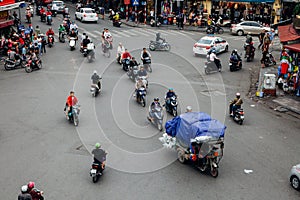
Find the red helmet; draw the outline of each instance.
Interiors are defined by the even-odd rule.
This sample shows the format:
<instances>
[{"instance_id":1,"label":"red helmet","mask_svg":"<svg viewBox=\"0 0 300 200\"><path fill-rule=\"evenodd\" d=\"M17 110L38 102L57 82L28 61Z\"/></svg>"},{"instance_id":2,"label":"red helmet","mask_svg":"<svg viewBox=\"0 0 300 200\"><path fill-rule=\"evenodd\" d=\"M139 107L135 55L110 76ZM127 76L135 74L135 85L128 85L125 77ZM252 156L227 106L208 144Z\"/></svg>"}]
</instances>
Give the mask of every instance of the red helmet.
<instances>
[{"instance_id":1,"label":"red helmet","mask_svg":"<svg viewBox=\"0 0 300 200\"><path fill-rule=\"evenodd\" d=\"M34 182L29 182L28 185L28 189L30 190L34 188L35 184Z\"/></svg>"}]
</instances>

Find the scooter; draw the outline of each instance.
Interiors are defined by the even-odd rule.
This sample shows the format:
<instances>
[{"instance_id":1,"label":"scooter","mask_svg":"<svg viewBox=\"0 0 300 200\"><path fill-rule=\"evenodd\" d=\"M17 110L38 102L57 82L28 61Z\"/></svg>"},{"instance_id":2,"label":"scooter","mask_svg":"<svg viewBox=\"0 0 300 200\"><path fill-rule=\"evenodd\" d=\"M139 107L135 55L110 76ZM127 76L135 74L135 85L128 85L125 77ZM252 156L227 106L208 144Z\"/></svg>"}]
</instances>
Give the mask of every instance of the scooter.
<instances>
[{"instance_id":1,"label":"scooter","mask_svg":"<svg viewBox=\"0 0 300 200\"><path fill-rule=\"evenodd\" d=\"M122 66L123 70L127 72L129 70L130 64L130 58L124 58L122 61Z\"/></svg>"},{"instance_id":2,"label":"scooter","mask_svg":"<svg viewBox=\"0 0 300 200\"><path fill-rule=\"evenodd\" d=\"M60 33L59 37L59 41L63 43L65 43L65 38L66 32L64 31Z\"/></svg>"},{"instance_id":3,"label":"scooter","mask_svg":"<svg viewBox=\"0 0 300 200\"><path fill-rule=\"evenodd\" d=\"M152 72L151 63L151 58L150 57L146 57L145 59L144 57L143 64L144 68L148 71L146 72L150 72L151 73Z\"/></svg>"},{"instance_id":4,"label":"scooter","mask_svg":"<svg viewBox=\"0 0 300 200\"><path fill-rule=\"evenodd\" d=\"M103 163L101 164L93 162L92 165L91 169L90 170L90 176L92 177L93 183L94 183L98 182L99 178L103 175L103 171L105 170L105 164Z\"/></svg>"},{"instance_id":5,"label":"scooter","mask_svg":"<svg viewBox=\"0 0 300 200\"><path fill-rule=\"evenodd\" d=\"M78 104L73 106L72 107L72 112L69 112L68 115L67 119L71 122L74 123L75 126L78 126L79 122L80 104L79 106ZM65 116L67 111L68 112L66 108L65 109Z\"/></svg>"},{"instance_id":6,"label":"scooter","mask_svg":"<svg viewBox=\"0 0 300 200\"><path fill-rule=\"evenodd\" d=\"M54 44L54 40L53 35L49 35L48 38L48 45L50 49Z\"/></svg>"},{"instance_id":7,"label":"scooter","mask_svg":"<svg viewBox=\"0 0 300 200\"><path fill-rule=\"evenodd\" d=\"M114 20L113 18L113 26L117 27L121 27L122 22L119 20Z\"/></svg>"},{"instance_id":8,"label":"scooter","mask_svg":"<svg viewBox=\"0 0 300 200\"><path fill-rule=\"evenodd\" d=\"M90 91L93 97L95 97L100 93L101 89L101 83L99 79L99 85L95 84L91 84L91 86ZM100 84L100 88L99 86Z\"/></svg>"},{"instance_id":9,"label":"scooter","mask_svg":"<svg viewBox=\"0 0 300 200\"><path fill-rule=\"evenodd\" d=\"M130 66L128 71L127 72L128 77L133 81L136 82L137 80L138 75L137 75L139 68L138 70L138 66Z\"/></svg>"},{"instance_id":10,"label":"scooter","mask_svg":"<svg viewBox=\"0 0 300 200\"><path fill-rule=\"evenodd\" d=\"M149 116L147 117L150 122L157 127L159 131L162 131L163 127L163 116L164 118L163 110L161 106L154 106L156 107L152 110L151 111L151 106L149 106ZM154 118L151 118L150 113L152 113L152 117Z\"/></svg>"},{"instance_id":11,"label":"scooter","mask_svg":"<svg viewBox=\"0 0 300 200\"><path fill-rule=\"evenodd\" d=\"M46 17L47 21L46 19L48 25L51 25L52 23L52 16L51 15L47 15Z\"/></svg>"},{"instance_id":12,"label":"scooter","mask_svg":"<svg viewBox=\"0 0 300 200\"><path fill-rule=\"evenodd\" d=\"M239 60L238 57L234 58L231 57L229 60L229 68L231 72L236 71L242 69L242 59ZM242 54L240 54L240 56L241 58Z\"/></svg>"},{"instance_id":13,"label":"scooter","mask_svg":"<svg viewBox=\"0 0 300 200\"><path fill-rule=\"evenodd\" d=\"M146 89L145 87L142 87L138 89L136 97L136 101L142 105L144 108L146 104L146 92L147 94Z\"/></svg>"},{"instance_id":14,"label":"scooter","mask_svg":"<svg viewBox=\"0 0 300 200\"><path fill-rule=\"evenodd\" d=\"M75 48L76 41L75 43L76 38L72 37L69 38L69 43L70 49L72 52Z\"/></svg>"},{"instance_id":15,"label":"scooter","mask_svg":"<svg viewBox=\"0 0 300 200\"><path fill-rule=\"evenodd\" d=\"M268 66L276 65L276 61L271 52L269 52L266 56L265 61L264 59L264 63L265 67L270 67Z\"/></svg>"},{"instance_id":16,"label":"scooter","mask_svg":"<svg viewBox=\"0 0 300 200\"><path fill-rule=\"evenodd\" d=\"M171 98L165 100L165 105L166 111L175 117L176 117L178 113L177 112L177 105L178 107L177 97L175 96L174 96L170 97Z\"/></svg>"},{"instance_id":17,"label":"scooter","mask_svg":"<svg viewBox=\"0 0 300 200\"><path fill-rule=\"evenodd\" d=\"M27 64L25 66L25 71L28 73L30 73L34 70L38 70L42 68L42 61L38 58L39 59L35 62L32 61L32 59L28 59Z\"/></svg>"},{"instance_id":18,"label":"scooter","mask_svg":"<svg viewBox=\"0 0 300 200\"><path fill-rule=\"evenodd\" d=\"M234 114L229 116L232 117L234 121L241 125L243 124L244 118L244 110L241 108L237 109L232 113ZM233 104L231 102L230 105L229 110L230 112L230 114L233 108Z\"/></svg>"},{"instance_id":19,"label":"scooter","mask_svg":"<svg viewBox=\"0 0 300 200\"><path fill-rule=\"evenodd\" d=\"M207 61L206 63L205 61L205 65L204 68L205 74L208 74L216 72L221 72L222 66L220 61L220 69L218 69L215 63L211 61Z\"/></svg>"},{"instance_id":20,"label":"scooter","mask_svg":"<svg viewBox=\"0 0 300 200\"><path fill-rule=\"evenodd\" d=\"M206 33L209 34L216 34L214 33L223 34L224 32L224 31L222 27L219 26L221 25L212 25L208 27L207 26Z\"/></svg>"},{"instance_id":21,"label":"scooter","mask_svg":"<svg viewBox=\"0 0 300 200\"><path fill-rule=\"evenodd\" d=\"M24 68L26 63L26 60L22 60L21 56L17 54L16 54L15 58L16 56L15 60L12 60L8 58L4 59L4 66L5 70L9 70L16 69L20 66L22 67L20 68Z\"/></svg>"},{"instance_id":22,"label":"scooter","mask_svg":"<svg viewBox=\"0 0 300 200\"><path fill-rule=\"evenodd\" d=\"M149 48L151 51L160 50L170 51L171 47L169 43L164 40L164 41L160 43L161 42L151 41L150 40Z\"/></svg>"}]
</instances>

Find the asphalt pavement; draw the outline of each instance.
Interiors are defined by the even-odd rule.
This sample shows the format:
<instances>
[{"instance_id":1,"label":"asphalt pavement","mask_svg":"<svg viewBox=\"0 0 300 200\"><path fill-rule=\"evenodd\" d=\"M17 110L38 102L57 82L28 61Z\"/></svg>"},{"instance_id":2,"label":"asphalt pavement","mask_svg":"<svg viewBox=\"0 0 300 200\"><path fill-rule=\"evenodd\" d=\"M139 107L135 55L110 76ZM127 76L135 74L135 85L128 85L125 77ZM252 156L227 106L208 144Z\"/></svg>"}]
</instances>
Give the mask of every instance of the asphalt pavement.
<instances>
[{"instance_id":1,"label":"asphalt pavement","mask_svg":"<svg viewBox=\"0 0 300 200\"><path fill-rule=\"evenodd\" d=\"M151 52L153 73L150 74L147 107L154 96L160 97L161 102L168 87L173 87L179 97L180 112L184 112L186 105L192 105L194 111L204 111L223 122L227 126L225 138L225 152L219 168L219 177L215 179L206 174L201 173L189 165L183 165L176 161L176 152L164 149L158 139L161 133L146 120L147 110L136 103L132 97L134 85L115 61L116 49L112 49L112 57L106 58L101 54L99 33L107 26L114 36L114 47L120 42L138 59L141 49L148 46L149 41L154 38L156 30L144 28L137 29L129 27L116 28L108 21L99 20L98 24L84 23L77 21L80 33L85 32L97 43L95 62L89 63L80 53L78 44L76 50L71 52L67 43L57 43L42 56L44 69L27 74L23 69L11 71L0 70L1 97L0 108L5 114L1 116L0 143L0 151L4 155L0 157L1 173L1 194L3 199L15 199L21 185L31 180L36 182L38 188L44 191L46 199L146 199L214 199L248 200L257 199L299 199L300 194L292 189L288 182L288 176L291 166L299 162L299 120L269 110L260 104L246 98L250 85L250 72L259 68L259 56L251 63L245 63L242 70L231 73L228 68L229 53L220 54L223 66L223 72L209 75L204 74L203 66L205 61L205 57L193 57L192 46L204 33L170 30L160 31L170 44L172 48L170 52ZM92 158L89 152L98 141L109 151L106 169L103 176L97 184L93 184L89 174ZM73 88L81 105L80 122L77 128L66 121L63 110L66 97ZM241 127L228 117L228 102L236 92L241 92L244 99L245 121ZM90 77L95 69L102 75L103 92L96 99L89 94ZM222 35L230 44L230 50L236 48L241 52L243 38L230 35L226 33ZM33 25L40 24L42 31L46 31L48 26L39 22L39 18L34 18ZM56 30L61 22L59 17L55 17L53 26ZM244 174L245 169L253 170L252 174ZM169 115L165 113L165 119L171 119Z\"/></svg>"}]
</instances>

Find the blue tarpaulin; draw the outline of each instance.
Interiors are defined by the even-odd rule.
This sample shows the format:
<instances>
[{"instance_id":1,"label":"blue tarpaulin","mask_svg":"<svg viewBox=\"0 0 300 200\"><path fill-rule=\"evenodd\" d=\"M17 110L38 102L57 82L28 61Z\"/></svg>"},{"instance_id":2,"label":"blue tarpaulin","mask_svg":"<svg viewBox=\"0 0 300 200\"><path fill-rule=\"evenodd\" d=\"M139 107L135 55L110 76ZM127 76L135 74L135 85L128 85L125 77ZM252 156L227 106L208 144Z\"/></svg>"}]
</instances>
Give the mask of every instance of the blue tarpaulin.
<instances>
[{"instance_id":1,"label":"blue tarpaulin","mask_svg":"<svg viewBox=\"0 0 300 200\"><path fill-rule=\"evenodd\" d=\"M188 112L176 117L171 120L167 121L165 126L166 132L169 136L175 137L179 144L185 147L190 147L190 140L200 136L210 136L217 139L221 137L224 137L226 126L217 120L211 118L211 116L206 113L200 112Z\"/></svg>"}]
</instances>

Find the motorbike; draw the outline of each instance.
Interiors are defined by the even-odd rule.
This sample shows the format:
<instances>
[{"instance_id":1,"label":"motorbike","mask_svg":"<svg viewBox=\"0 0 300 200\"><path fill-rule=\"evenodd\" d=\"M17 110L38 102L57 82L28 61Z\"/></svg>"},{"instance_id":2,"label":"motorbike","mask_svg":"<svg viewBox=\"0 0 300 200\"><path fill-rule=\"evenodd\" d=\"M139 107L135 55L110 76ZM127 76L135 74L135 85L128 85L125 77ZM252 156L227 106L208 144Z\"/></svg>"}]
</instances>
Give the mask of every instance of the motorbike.
<instances>
[{"instance_id":1,"label":"motorbike","mask_svg":"<svg viewBox=\"0 0 300 200\"><path fill-rule=\"evenodd\" d=\"M30 73L34 70L38 70L42 68L42 62L39 57L38 60L35 62L31 61L33 60L29 58L25 66L25 71L28 73Z\"/></svg>"},{"instance_id":2,"label":"motorbike","mask_svg":"<svg viewBox=\"0 0 300 200\"><path fill-rule=\"evenodd\" d=\"M175 96L174 96L170 97L171 98L165 100L165 105L166 111L175 117L176 117L178 113L177 112L177 105L178 107L177 97Z\"/></svg>"},{"instance_id":3,"label":"motorbike","mask_svg":"<svg viewBox=\"0 0 300 200\"><path fill-rule=\"evenodd\" d=\"M138 75L137 75L139 68L138 70L138 66L130 66L128 71L127 72L128 77L132 80L135 81L137 80Z\"/></svg>"},{"instance_id":4,"label":"motorbike","mask_svg":"<svg viewBox=\"0 0 300 200\"><path fill-rule=\"evenodd\" d=\"M151 51L160 50L170 51L171 47L170 44L168 44L164 39L163 42L150 41L149 48Z\"/></svg>"},{"instance_id":5,"label":"motorbike","mask_svg":"<svg viewBox=\"0 0 300 200\"><path fill-rule=\"evenodd\" d=\"M85 57L87 57L88 52L87 47L85 47L81 46L80 51L83 55Z\"/></svg>"},{"instance_id":6,"label":"motorbike","mask_svg":"<svg viewBox=\"0 0 300 200\"><path fill-rule=\"evenodd\" d=\"M122 66L123 70L127 72L129 70L130 64L130 58L126 58L122 59Z\"/></svg>"},{"instance_id":7,"label":"motorbike","mask_svg":"<svg viewBox=\"0 0 300 200\"><path fill-rule=\"evenodd\" d=\"M151 19L150 22L151 27L160 27L161 25L161 24L157 19L156 21L153 19Z\"/></svg>"},{"instance_id":8,"label":"motorbike","mask_svg":"<svg viewBox=\"0 0 300 200\"><path fill-rule=\"evenodd\" d=\"M46 15L47 14L43 13L41 15L40 13L40 18L41 22L46 22Z\"/></svg>"},{"instance_id":9,"label":"motorbike","mask_svg":"<svg viewBox=\"0 0 300 200\"><path fill-rule=\"evenodd\" d=\"M16 54L15 59L16 60L12 60L8 58L4 59L4 66L5 70L9 70L16 69L20 66L22 68L24 68L26 63L26 60L23 60L20 55Z\"/></svg>"},{"instance_id":10,"label":"motorbike","mask_svg":"<svg viewBox=\"0 0 300 200\"><path fill-rule=\"evenodd\" d=\"M117 27L121 27L122 22L119 20L113 20L113 26Z\"/></svg>"},{"instance_id":11,"label":"motorbike","mask_svg":"<svg viewBox=\"0 0 300 200\"><path fill-rule=\"evenodd\" d=\"M89 50L88 48L88 52L86 53L88 53L87 56L88 62L92 62L93 60L94 58L95 60L95 53L94 49Z\"/></svg>"},{"instance_id":12,"label":"motorbike","mask_svg":"<svg viewBox=\"0 0 300 200\"><path fill-rule=\"evenodd\" d=\"M276 61L271 52L269 52L266 56L265 60L263 61L265 66L266 67L273 66L271 65L276 65Z\"/></svg>"},{"instance_id":13,"label":"motorbike","mask_svg":"<svg viewBox=\"0 0 300 200\"><path fill-rule=\"evenodd\" d=\"M149 116L147 117L150 122L157 127L159 131L162 131L163 127L163 116L164 118L163 110L161 106L154 106L156 107L152 110L151 111L151 106L149 106ZM151 120L150 113L152 113L153 118Z\"/></svg>"},{"instance_id":14,"label":"motorbike","mask_svg":"<svg viewBox=\"0 0 300 200\"><path fill-rule=\"evenodd\" d=\"M63 43L65 43L65 40L66 32L64 31L60 33L59 36L59 41Z\"/></svg>"},{"instance_id":15,"label":"motorbike","mask_svg":"<svg viewBox=\"0 0 300 200\"><path fill-rule=\"evenodd\" d=\"M242 69L242 61L240 58L240 61L237 57L236 59L230 58L229 61L229 68L231 72L236 71ZM241 53L240 56L241 57Z\"/></svg>"},{"instance_id":16,"label":"motorbike","mask_svg":"<svg viewBox=\"0 0 300 200\"><path fill-rule=\"evenodd\" d=\"M93 183L94 183L98 182L99 178L103 175L103 172L105 168L105 164L101 164L94 162L93 161L92 166L90 170L90 176L92 177Z\"/></svg>"},{"instance_id":17,"label":"motorbike","mask_svg":"<svg viewBox=\"0 0 300 200\"><path fill-rule=\"evenodd\" d=\"M208 34L213 34L218 33L219 34L223 34L224 32L223 28L219 25L209 25L211 26L207 27L206 32Z\"/></svg>"},{"instance_id":18,"label":"motorbike","mask_svg":"<svg viewBox=\"0 0 300 200\"><path fill-rule=\"evenodd\" d=\"M243 124L244 118L244 112L243 108L239 108L237 109L232 113L234 114L229 116L232 117L234 121L241 125ZM233 109L233 105L231 101L230 103L229 108L230 114L232 110Z\"/></svg>"},{"instance_id":19,"label":"motorbike","mask_svg":"<svg viewBox=\"0 0 300 200\"><path fill-rule=\"evenodd\" d=\"M54 44L54 40L53 35L48 35L48 46L51 48Z\"/></svg>"},{"instance_id":20,"label":"motorbike","mask_svg":"<svg viewBox=\"0 0 300 200\"><path fill-rule=\"evenodd\" d=\"M146 92L147 94L146 89L145 87L142 87L137 90L136 101L142 105L144 108L146 104Z\"/></svg>"},{"instance_id":21,"label":"motorbike","mask_svg":"<svg viewBox=\"0 0 300 200\"><path fill-rule=\"evenodd\" d=\"M76 104L77 105L72 106L72 112L69 112L68 114L68 118L67 118L70 122L74 123L75 126L78 126L79 122L79 121L80 105ZM65 115L66 113L67 112L68 112L66 108L65 110Z\"/></svg>"},{"instance_id":22,"label":"motorbike","mask_svg":"<svg viewBox=\"0 0 300 200\"><path fill-rule=\"evenodd\" d=\"M146 57L145 59L144 57L143 64L144 68L149 72L151 73L152 72L151 63L151 58L150 57Z\"/></svg>"},{"instance_id":23,"label":"motorbike","mask_svg":"<svg viewBox=\"0 0 300 200\"><path fill-rule=\"evenodd\" d=\"M47 24L50 25L52 24L52 16L51 15L47 15L46 18Z\"/></svg>"},{"instance_id":24,"label":"motorbike","mask_svg":"<svg viewBox=\"0 0 300 200\"><path fill-rule=\"evenodd\" d=\"M70 49L72 52L75 48L76 42L75 43L76 38L72 37L69 38L69 43Z\"/></svg>"},{"instance_id":25,"label":"motorbike","mask_svg":"<svg viewBox=\"0 0 300 200\"><path fill-rule=\"evenodd\" d=\"M99 79L99 83L100 87L96 84L91 84L91 86L90 91L93 97L95 97L100 93L101 89L101 83Z\"/></svg>"},{"instance_id":26,"label":"motorbike","mask_svg":"<svg viewBox=\"0 0 300 200\"><path fill-rule=\"evenodd\" d=\"M204 70L206 75L207 74L215 72L218 72L219 70L216 65L213 61L208 61L206 62L205 63ZM220 61L220 69L222 69L222 66Z\"/></svg>"},{"instance_id":27,"label":"motorbike","mask_svg":"<svg viewBox=\"0 0 300 200\"><path fill-rule=\"evenodd\" d=\"M245 53L245 57L247 62L253 61L255 54L255 46L254 48L253 43L249 44L250 43L245 43L244 45Z\"/></svg>"}]
</instances>

